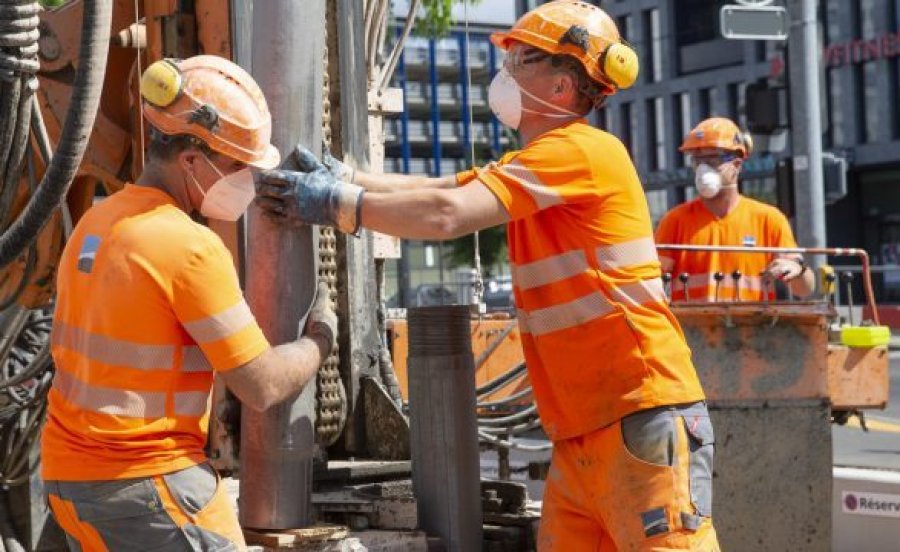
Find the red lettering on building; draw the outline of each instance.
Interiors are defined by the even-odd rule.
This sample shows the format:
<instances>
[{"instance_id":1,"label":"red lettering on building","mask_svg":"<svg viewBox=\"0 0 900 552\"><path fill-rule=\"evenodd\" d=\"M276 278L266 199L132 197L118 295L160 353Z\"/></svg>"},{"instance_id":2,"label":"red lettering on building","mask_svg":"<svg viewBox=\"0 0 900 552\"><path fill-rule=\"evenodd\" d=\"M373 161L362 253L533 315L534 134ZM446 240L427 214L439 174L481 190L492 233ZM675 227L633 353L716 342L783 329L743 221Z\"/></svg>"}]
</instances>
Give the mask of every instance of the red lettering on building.
<instances>
[{"instance_id":1,"label":"red lettering on building","mask_svg":"<svg viewBox=\"0 0 900 552\"><path fill-rule=\"evenodd\" d=\"M900 56L900 32L895 33L889 33L870 39L865 40L857 39L834 43L830 44L823 49L823 61L826 67L836 67L854 63L862 63L875 60L891 58Z\"/></svg>"}]
</instances>

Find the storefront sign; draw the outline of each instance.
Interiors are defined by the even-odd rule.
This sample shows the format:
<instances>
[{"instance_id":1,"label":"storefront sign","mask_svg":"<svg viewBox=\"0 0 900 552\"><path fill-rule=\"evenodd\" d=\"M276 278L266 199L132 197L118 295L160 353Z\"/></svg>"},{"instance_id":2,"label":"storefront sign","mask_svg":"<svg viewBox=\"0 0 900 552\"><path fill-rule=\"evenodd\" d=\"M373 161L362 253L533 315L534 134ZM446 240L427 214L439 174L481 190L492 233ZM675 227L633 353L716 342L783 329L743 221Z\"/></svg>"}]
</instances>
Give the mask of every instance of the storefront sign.
<instances>
[{"instance_id":1,"label":"storefront sign","mask_svg":"<svg viewBox=\"0 0 900 552\"><path fill-rule=\"evenodd\" d=\"M842 496L842 513L883 517L900 518L900 495L849 491L843 491Z\"/></svg>"},{"instance_id":2,"label":"storefront sign","mask_svg":"<svg viewBox=\"0 0 900 552\"><path fill-rule=\"evenodd\" d=\"M834 67L900 56L900 32L895 33L888 33L875 38L862 40L862 39L853 40L831 44L825 47L823 53L824 64L828 67Z\"/></svg>"}]
</instances>

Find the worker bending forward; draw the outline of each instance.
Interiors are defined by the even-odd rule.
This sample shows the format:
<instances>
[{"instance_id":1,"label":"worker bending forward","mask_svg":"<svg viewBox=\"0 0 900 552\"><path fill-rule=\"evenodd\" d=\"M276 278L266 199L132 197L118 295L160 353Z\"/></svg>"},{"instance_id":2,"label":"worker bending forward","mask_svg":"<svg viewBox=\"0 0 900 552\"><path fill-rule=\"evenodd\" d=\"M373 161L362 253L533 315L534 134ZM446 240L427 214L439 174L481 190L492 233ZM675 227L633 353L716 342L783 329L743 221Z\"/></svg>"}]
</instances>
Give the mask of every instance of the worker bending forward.
<instances>
[{"instance_id":1,"label":"worker bending forward","mask_svg":"<svg viewBox=\"0 0 900 552\"><path fill-rule=\"evenodd\" d=\"M270 169L279 163L279 152L270 144L271 118L261 90L247 73L229 61L213 56L198 56L182 61L160 61L150 66L142 77L143 112L152 132L145 170L137 181L91 208L78 223L62 254L58 277L58 294L52 332L52 353L56 369L42 441L43 474L51 507L73 550L243 550L245 546L238 520L222 484L204 454L214 373L218 374L246 407L261 410L299 392L332 348L336 323L325 294L319 293L303 338L274 348L269 345L243 297L230 252L212 231L191 219L192 214L228 221L237 220L255 196L252 169Z\"/></svg>"},{"instance_id":2,"label":"worker bending forward","mask_svg":"<svg viewBox=\"0 0 900 552\"><path fill-rule=\"evenodd\" d=\"M489 103L502 123L520 131L525 147L485 166L446 179L357 173L329 158L323 167L307 152L298 153L304 172L273 171L262 174L259 203L278 219L333 225L354 233L360 225L396 236L443 241L506 222L517 311L526 361L544 428L555 446L545 494L538 549L565 552L608 550L718 550L711 518L713 433L701 388L679 325L667 308L645 195L629 157L620 140L589 125L583 117L618 89L633 84L638 70L635 53L621 41L614 22L601 9L583 2L559 1L545 4L521 17L510 32L493 34L492 42L507 51L504 66L490 86Z\"/></svg>"},{"instance_id":3,"label":"worker bending forward","mask_svg":"<svg viewBox=\"0 0 900 552\"><path fill-rule=\"evenodd\" d=\"M752 141L731 121L724 118L711 118L703 121L687 135L679 149L689 156L695 172L695 183L699 198L673 208L661 221L656 232L656 243L720 246L774 247L797 248L788 220L777 208L744 196L739 191L738 184L742 163L752 152ZM659 253L663 271L672 274L672 300L679 301L686 299L704 301L760 301L774 298L776 280L784 282L794 296L805 297L814 291L814 276L800 255L784 255L664 250Z\"/></svg>"}]
</instances>

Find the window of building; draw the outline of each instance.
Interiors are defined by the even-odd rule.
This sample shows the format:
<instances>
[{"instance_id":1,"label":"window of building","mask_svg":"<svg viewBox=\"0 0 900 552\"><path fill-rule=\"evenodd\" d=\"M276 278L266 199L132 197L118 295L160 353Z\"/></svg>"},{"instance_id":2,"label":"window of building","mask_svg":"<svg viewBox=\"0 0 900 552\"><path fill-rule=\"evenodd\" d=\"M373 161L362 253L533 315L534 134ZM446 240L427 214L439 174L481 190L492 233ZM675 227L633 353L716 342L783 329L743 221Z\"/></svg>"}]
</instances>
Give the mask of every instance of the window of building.
<instances>
[{"instance_id":1,"label":"window of building","mask_svg":"<svg viewBox=\"0 0 900 552\"><path fill-rule=\"evenodd\" d=\"M888 68L890 87L890 92L889 97L896 100L890 102L892 111L891 123L891 132L893 140L900 139L900 101L896 101L900 96L900 56L888 62ZM900 0L895 0L889 4L889 18L891 31L896 35L900 34Z\"/></svg>"},{"instance_id":2,"label":"window of building","mask_svg":"<svg viewBox=\"0 0 900 552\"><path fill-rule=\"evenodd\" d=\"M657 190L650 190L646 191L646 195L651 217L654 226L654 228L659 221L669 210L669 192L665 189L661 189Z\"/></svg>"},{"instance_id":3,"label":"window of building","mask_svg":"<svg viewBox=\"0 0 900 552\"><path fill-rule=\"evenodd\" d=\"M691 111L690 92L684 92L674 96L673 101L674 119L675 123L672 128L673 130L673 140L672 140L677 166L683 167L688 166L688 161L685 155L678 150L678 148L692 127L693 121Z\"/></svg>"},{"instance_id":4,"label":"window of building","mask_svg":"<svg viewBox=\"0 0 900 552\"><path fill-rule=\"evenodd\" d=\"M711 117L714 112L717 101L717 91L714 87L699 89L698 100L698 121Z\"/></svg>"},{"instance_id":5,"label":"window of building","mask_svg":"<svg viewBox=\"0 0 900 552\"><path fill-rule=\"evenodd\" d=\"M634 135L632 127L633 121L631 103L622 103L619 107L620 116L619 119L619 127L620 137L627 150L629 151L633 160L636 159L636 153L633 142L633 137Z\"/></svg>"},{"instance_id":6,"label":"window of building","mask_svg":"<svg viewBox=\"0 0 900 552\"><path fill-rule=\"evenodd\" d=\"M647 133L648 169L653 171L660 170L665 170L667 166L666 158L667 154L666 149L666 133L664 101L663 97L658 97L646 101L647 118L646 116Z\"/></svg>"},{"instance_id":7,"label":"window of building","mask_svg":"<svg viewBox=\"0 0 900 552\"><path fill-rule=\"evenodd\" d=\"M679 74L688 74L701 71L705 71L720 67L741 64L744 60L744 49L741 45L725 39L721 36L719 25L719 13L721 6L730 2L726 0L678 0L674 26L677 64Z\"/></svg>"},{"instance_id":8,"label":"window of building","mask_svg":"<svg viewBox=\"0 0 900 552\"><path fill-rule=\"evenodd\" d=\"M660 15L658 9L652 9L643 11L644 45L643 43L644 56L645 78L647 82L658 82L662 80L662 42L660 22Z\"/></svg>"},{"instance_id":9,"label":"window of building","mask_svg":"<svg viewBox=\"0 0 900 552\"><path fill-rule=\"evenodd\" d=\"M623 40L630 42L634 40L635 33L634 26L634 21L632 15L625 15L618 17L617 22L618 29Z\"/></svg>"}]
</instances>

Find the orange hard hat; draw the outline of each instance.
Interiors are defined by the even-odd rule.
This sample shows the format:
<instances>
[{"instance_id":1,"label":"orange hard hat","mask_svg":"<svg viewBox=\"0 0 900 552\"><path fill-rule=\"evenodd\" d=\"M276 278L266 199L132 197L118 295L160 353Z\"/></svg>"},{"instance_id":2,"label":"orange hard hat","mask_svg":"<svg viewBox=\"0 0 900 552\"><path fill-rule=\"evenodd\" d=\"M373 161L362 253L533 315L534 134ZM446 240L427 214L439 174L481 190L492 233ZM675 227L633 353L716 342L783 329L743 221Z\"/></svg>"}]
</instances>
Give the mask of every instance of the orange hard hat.
<instances>
[{"instance_id":1,"label":"orange hard hat","mask_svg":"<svg viewBox=\"0 0 900 552\"><path fill-rule=\"evenodd\" d=\"M638 57L634 50L623 42L613 19L600 8L582 1L570 0L555 0L542 5L523 15L508 32L493 32L490 38L493 44L504 50L508 49L512 41L518 41L551 54L563 54L571 56L580 62L590 78L603 87L603 93L608 95L629 87L636 81L639 69Z\"/></svg>"},{"instance_id":2,"label":"orange hard hat","mask_svg":"<svg viewBox=\"0 0 900 552\"><path fill-rule=\"evenodd\" d=\"M741 131L733 121L722 117L713 117L700 122L685 138L678 151L687 153L703 149L719 149L737 153L744 159L751 154L753 145L750 135Z\"/></svg>"},{"instance_id":3,"label":"orange hard hat","mask_svg":"<svg viewBox=\"0 0 900 552\"><path fill-rule=\"evenodd\" d=\"M270 142L272 133L272 120L264 95L255 81L245 70L227 59L210 55L199 55L184 60L164 59L151 64L142 75L140 88L143 100L143 114L154 128L165 135L190 135L204 142L211 150L254 167L270 170L280 163L280 153Z\"/></svg>"}]
</instances>

